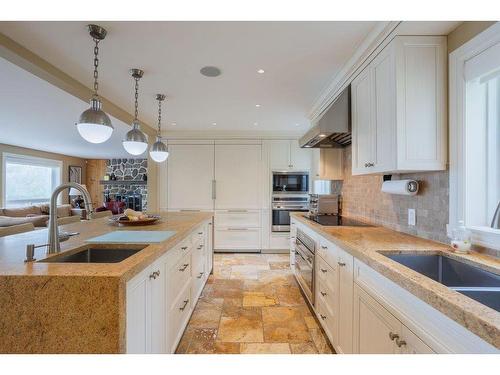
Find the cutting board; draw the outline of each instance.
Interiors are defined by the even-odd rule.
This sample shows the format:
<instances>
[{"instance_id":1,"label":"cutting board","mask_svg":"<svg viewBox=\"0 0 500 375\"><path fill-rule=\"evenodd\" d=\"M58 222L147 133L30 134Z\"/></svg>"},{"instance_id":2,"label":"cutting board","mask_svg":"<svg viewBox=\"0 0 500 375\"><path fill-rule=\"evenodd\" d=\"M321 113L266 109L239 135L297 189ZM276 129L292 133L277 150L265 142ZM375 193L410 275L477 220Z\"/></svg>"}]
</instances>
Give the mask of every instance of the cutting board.
<instances>
[{"instance_id":1,"label":"cutting board","mask_svg":"<svg viewBox=\"0 0 500 375\"><path fill-rule=\"evenodd\" d=\"M88 239L86 242L91 243L115 243L138 244L142 244L159 243L166 240L172 236L177 232L175 231L146 231L124 230L118 230L99 236Z\"/></svg>"}]
</instances>

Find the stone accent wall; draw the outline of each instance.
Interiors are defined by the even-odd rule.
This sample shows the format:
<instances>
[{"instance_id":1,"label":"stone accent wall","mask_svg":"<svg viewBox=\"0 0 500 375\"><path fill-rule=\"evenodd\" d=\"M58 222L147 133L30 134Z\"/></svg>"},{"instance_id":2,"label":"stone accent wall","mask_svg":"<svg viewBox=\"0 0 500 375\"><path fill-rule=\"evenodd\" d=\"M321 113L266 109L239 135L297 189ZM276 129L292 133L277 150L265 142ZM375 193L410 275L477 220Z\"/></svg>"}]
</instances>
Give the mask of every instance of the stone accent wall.
<instances>
[{"instance_id":1,"label":"stone accent wall","mask_svg":"<svg viewBox=\"0 0 500 375\"><path fill-rule=\"evenodd\" d=\"M344 181L340 185L337 181L334 186L337 191L341 188L343 199L343 215L355 217L399 231L442 242L448 243L446 232L446 226L448 222L449 208L449 176L448 171L444 171L404 174L399 175L400 179L412 178L418 181L420 186L417 196L405 196L382 193L381 188L383 177L370 175L366 176L352 176L351 146L344 149ZM408 208L414 208L416 212L416 226L408 226Z\"/></svg>"},{"instance_id":2,"label":"stone accent wall","mask_svg":"<svg viewBox=\"0 0 500 375\"><path fill-rule=\"evenodd\" d=\"M148 159L129 159L123 158L121 159L108 159L106 162L107 167L105 172L109 175L114 174L118 180L137 181L144 181L144 176L147 176ZM132 184L128 183L125 185L104 185L105 192L109 192L110 196L130 194L139 194L142 198L142 210L147 211L147 197L148 199L147 185Z\"/></svg>"}]
</instances>

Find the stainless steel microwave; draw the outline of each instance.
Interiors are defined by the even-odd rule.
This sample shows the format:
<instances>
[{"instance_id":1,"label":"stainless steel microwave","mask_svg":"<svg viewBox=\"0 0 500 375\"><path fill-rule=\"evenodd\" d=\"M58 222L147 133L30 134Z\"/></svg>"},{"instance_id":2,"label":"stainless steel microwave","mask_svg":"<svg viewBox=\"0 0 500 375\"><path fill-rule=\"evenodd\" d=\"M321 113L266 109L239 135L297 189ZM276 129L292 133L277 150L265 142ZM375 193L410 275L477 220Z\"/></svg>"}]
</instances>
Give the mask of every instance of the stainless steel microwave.
<instances>
[{"instance_id":1,"label":"stainless steel microwave","mask_svg":"<svg viewBox=\"0 0 500 375\"><path fill-rule=\"evenodd\" d=\"M309 191L309 172L289 172L275 171L272 175L272 185L273 193L278 193L282 194L286 193L303 194L307 194Z\"/></svg>"}]
</instances>

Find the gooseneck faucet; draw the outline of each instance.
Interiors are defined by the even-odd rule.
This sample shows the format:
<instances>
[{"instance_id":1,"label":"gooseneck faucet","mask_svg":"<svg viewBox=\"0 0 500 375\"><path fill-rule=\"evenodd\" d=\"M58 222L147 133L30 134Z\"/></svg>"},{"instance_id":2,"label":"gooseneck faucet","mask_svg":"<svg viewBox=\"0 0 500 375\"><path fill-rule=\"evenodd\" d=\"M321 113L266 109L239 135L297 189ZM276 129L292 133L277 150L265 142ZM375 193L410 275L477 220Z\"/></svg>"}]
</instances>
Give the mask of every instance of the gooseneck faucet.
<instances>
[{"instance_id":1,"label":"gooseneck faucet","mask_svg":"<svg viewBox=\"0 0 500 375\"><path fill-rule=\"evenodd\" d=\"M500 229L500 200L495 211L491 224L491 228L498 229Z\"/></svg>"},{"instance_id":2,"label":"gooseneck faucet","mask_svg":"<svg viewBox=\"0 0 500 375\"><path fill-rule=\"evenodd\" d=\"M57 220L57 198L62 191L66 189L73 188L77 189L82 193L84 201L85 208L87 211L87 218L90 219L92 218L92 204L90 196L87 190L80 184L72 182L67 182L69 183L64 183L55 188L55 189L52 193L50 203L48 235L48 244L47 253L51 254L60 252L60 247L59 230Z\"/></svg>"}]
</instances>

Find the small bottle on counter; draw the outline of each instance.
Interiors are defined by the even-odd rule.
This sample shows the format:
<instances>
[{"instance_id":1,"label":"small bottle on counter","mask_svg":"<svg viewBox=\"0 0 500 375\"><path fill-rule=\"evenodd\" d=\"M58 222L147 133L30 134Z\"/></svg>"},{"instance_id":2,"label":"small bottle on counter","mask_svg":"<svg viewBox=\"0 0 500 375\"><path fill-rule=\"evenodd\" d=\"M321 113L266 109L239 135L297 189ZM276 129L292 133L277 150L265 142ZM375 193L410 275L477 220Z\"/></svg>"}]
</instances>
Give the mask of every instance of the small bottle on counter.
<instances>
[{"instance_id":1,"label":"small bottle on counter","mask_svg":"<svg viewBox=\"0 0 500 375\"><path fill-rule=\"evenodd\" d=\"M452 234L451 245L455 252L463 254L469 253L471 248L471 233L465 226L463 221L459 221L459 227L452 229Z\"/></svg>"}]
</instances>

